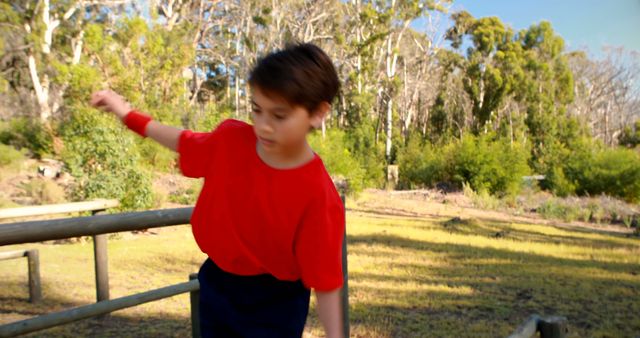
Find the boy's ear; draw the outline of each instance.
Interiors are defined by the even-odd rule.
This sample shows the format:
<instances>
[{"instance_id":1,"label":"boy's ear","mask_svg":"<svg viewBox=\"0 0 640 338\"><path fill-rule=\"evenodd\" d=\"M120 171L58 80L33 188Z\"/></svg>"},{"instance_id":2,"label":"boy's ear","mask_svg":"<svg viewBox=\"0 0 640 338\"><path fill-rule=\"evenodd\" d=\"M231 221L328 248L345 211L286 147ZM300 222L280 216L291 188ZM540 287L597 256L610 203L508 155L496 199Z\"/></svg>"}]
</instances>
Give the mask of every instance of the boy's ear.
<instances>
[{"instance_id":1,"label":"boy's ear","mask_svg":"<svg viewBox=\"0 0 640 338\"><path fill-rule=\"evenodd\" d=\"M328 102L324 101L318 105L318 107L312 112L311 117L311 123L312 127L318 129L322 126L322 122L329 112L331 108L331 106Z\"/></svg>"}]
</instances>

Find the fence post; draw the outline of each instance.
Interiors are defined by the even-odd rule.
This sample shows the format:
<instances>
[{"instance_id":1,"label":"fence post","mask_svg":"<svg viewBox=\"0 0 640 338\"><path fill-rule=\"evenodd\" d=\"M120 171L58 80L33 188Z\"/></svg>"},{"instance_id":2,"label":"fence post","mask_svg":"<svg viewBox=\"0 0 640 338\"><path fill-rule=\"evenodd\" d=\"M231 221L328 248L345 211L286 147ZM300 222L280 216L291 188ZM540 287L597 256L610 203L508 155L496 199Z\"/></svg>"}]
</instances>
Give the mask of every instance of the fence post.
<instances>
[{"instance_id":1,"label":"fence post","mask_svg":"<svg viewBox=\"0 0 640 338\"><path fill-rule=\"evenodd\" d=\"M39 252L35 249L30 250L26 250L26 254L28 262L28 269L29 291L29 301L33 303L41 301L42 298L41 283L39 265Z\"/></svg>"},{"instance_id":2,"label":"fence post","mask_svg":"<svg viewBox=\"0 0 640 338\"><path fill-rule=\"evenodd\" d=\"M93 235L94 253L95 278L96 284L96 301L98 302L110 299L109 290L108 264L107 241L107 234L102 234L98 235ZM97 210L92 212L92 216L105 211L103 210Z\"/></svg>"},{"instance_id":3,"label":"fence post","mask_svg":"<svg viewBox=\"0 0 640 338\"><path fill-rule=\"evenodd\" d=\"M343 329L344 337L347 338L350 336L349 313L348 285L348 275L347 252L347 244L346 221L346 210L345 195L342 193L341 197L344 209L345 209L345 226L342 249L342 256L343 278L343 285L341 293L342 295L342 302L343 324Z\"/></svg>"},{"instance_id":4,"label":"fence post","mask_svg":"<svg viewBox=\"0 0 640 338\"><path fill-rule=\"evenodd\" d=\"M565 338L568 331L567 323L567 319L565 317L557 316L550 317L545 317L541 319L538 323L538 329L541 338Z\"/></svg>"},{"instance_id":5,"label":"fence post","mask_svg":"<svg viewBox=\"0 0 640 338\"><path fill-rule=\"evenodd\" d=\"M199 289L190 292L191 315L192 331L192 338L201 338L200 325L200 293ZM198 273L193 273L189 275L189 280L198 279Z\"/></svg>"}]
</instances>

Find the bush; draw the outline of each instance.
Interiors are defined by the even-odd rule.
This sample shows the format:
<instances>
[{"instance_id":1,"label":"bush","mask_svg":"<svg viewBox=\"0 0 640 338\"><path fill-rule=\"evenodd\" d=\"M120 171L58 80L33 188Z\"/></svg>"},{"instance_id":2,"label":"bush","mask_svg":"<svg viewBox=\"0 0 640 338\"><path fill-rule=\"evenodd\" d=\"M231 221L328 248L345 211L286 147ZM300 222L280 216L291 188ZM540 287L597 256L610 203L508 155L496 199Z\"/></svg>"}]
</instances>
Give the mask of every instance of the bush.
<instances>
[{"instance_id":1,"label":"bush","mask_svg":"<svg viewBox=\"0 0 640 338\"><path fill-rule=\"evenodd\" d=\"M30 181L22 186L26 196L32 198L35 205L50 204L62 203L66 201L64 189L53 182L49 180L41 179L36 179Z\"/></svg>"},{"instance_id":2,"label":"bush","mask_svg":"<svg viewBox=\"0 0 640 338\"><path fill-rule=\"evenodd\" d=\"M20 163L24 161L25 157L23 151L19 151L12 147L4 144L0 144L0 167L4 167L15 168L20 165Z\"/></svg>"},{"instance_id":3,"label":"bush","mask_svg":"<svg viewBox=\"0 0 640 338\"><path fill-rule=\"evenodd\" d=\"M467 183L463 183L463 192L464 196L470 199L474 207L485 210L497 210L502 208L504 204L501 200L485 191L475 192Z\"/></svg>"},{"instance_id":4,"label":"bush","mask_svg":"<svg viewBox=\"0 0 640 338\"><path fill-rule=\"evenodd\" d=\"M337 129L330 129L326 131L326 137L322 138L321 132L315 132L310 135L308 139L311 146L319 155L322 159L328 171L334 178L340 176L346 179L348 183L348 188L347 193L351 194L359 192L364 188L366 181L366 174L360 163L353 157L345 141L345 133Z\"/></svg>"},{"instance_id":5,"label":"bush","mask_svg":"<svg viewBox=\"0 0 640 338\"><path fill-rule=\"evenodd\" d=\"M98 198L114 198L120 200L122 210L148 209L153 203L150 174L146 170L140 169L137 149L131 133L123 133L122 128L116 120L105 114L84 106L79 106L72 110L71 119L62 127L62 134L65 140L65 149L62 155L62 159L71 173L76 179L72 192L73 199L82 200Z\"/></svg>"},{"instance_id":6,"label":"bush","mask_svg":"<svg viewBox=\"0 0 640 338\"><path fill-rule=\"evenodd\" d=\"M412 189L420 187L432 187L440 181L446 180L444 171L445 163L442 149L433 147L428 143L424 144L416 137L410 139L407 145L401 149L398 154L399 172L399 187Z\"/></svg>"},{"instance_id":7,"label":"bush","mask_svg":"<svg viewBox=\"0 0 640 338\"><path fill-rule=\"evenodd\" d=\"M487 135L480 136L466 135L459 141L454 141L441 147L437 148L427 143L422 146L418 140L410 140L407 146L399 152L400 176L403 186L411 187L418 186L428 186L432 187L438 182L449 182L461 189L466 182L471 189L481 194L485 192L495 195L514 195L522 188L522 176L530 172L527 165L528 151L524 147L518 144L511 145L507 139L493 139Z\"/></svg>"},{"instance_id":8,"label":"bush","mask_svg":"<svg viewBox=\"0 0 640 338\"><path fill-rule=\"evenodd\" d=\"M3 125L0 129L0 143L11 145L19 149L28 149L35 157L40 158L53 152L53 134L50 128L41 123L37 119L22 118L13 118L8 124Z\"/></svg>"},{"instance_id":9,"label":"bush","mask_svg":"<svg viewBox=\"0 0 640 338\"><path fill-rule=\"evenodd\" d=\"M612 149L594 147L594 150L574 153L569 157L564 168L564 172L570 184L575 185L575 192L579 195L597 195L604 194L619 197L631 203L640 201L640 155L633 150L621 148Z\"/></svg>"},{"instance_id":10,"label":"bush","mask_svg":"<svg viewBox=\"0 0 640 338\"><path fill-rule=\"evenodd\" d=\"M174 152L152 140L144 139L138 145L139 152L144 163L149 167L162 172L172 172L176 166L176 156Z\"/></svg>"},{"instance_id":11,"label":"bush","mask_svg":"<svg viewBox=\"0 0 640 338\"><path fill-rule=\"evenodd\" d=\"M349 148L352 155L356 160L364 171L363 187L382 187L386 180L386 162L384 154L384 146L375 142L375 128L369 120L366 119L354 128L348 130L345 135L346 146Z\"/></svg>"},{"instance_id":12,"label":"bush","mask_svg":"<svg viewBox=\"0 0 640 338\"><path fill-rule=\"evenodd\" d=\"M545 218L552 219L561 219L565 221L569 222L577 220L585 220L585 217L580 206L575 206L565 202L560 199L553 198L546 201L540 206L537 208L537 212Z\"/></svg>"},{"instance_id":13,"label":"bush","mask_svg":"<svg viewBox=\"0 0 640 338\"><path fill-rule=\"evenodd\" d=\"M193 181L189 187L185 189L180 189L173 192L169 195L169 201L175 203L186 205L192 205L196 203L198 195L202 188L203 180L197 180Z\"/></svg>"},{"instance_id":14,"label":"bush","mask_svg":"<svg viewBox=\"0 0 640 338\"><path fill-rule=\"evenodd\" d=\"M465 182L469 183L473 190L479 192L485 191L495 195L516 195L522 187L522 177L529 172L527 164L528 158L528 151L517 143L512 145L505 138L494 140L489 135L475 136L467 134L447 156L449 161L447 169L452 176L452 182L460 186Z\"/></svg>"},{"instance_id":15,"label":"bush","mask_svg":"<svg viewBox=\"0 0 640 338\"><path fill-rule=\"evenodd\" d=\"M634 217L638 214L637 207L611 197L603 196L588 198L581 197L553 198L547 199L539 204L535 210L545 218L555 218L562 219L566 221L573 221L577 220L585 222L599 223L620 224L631 228Z\"/></svg>"}]
</instances>

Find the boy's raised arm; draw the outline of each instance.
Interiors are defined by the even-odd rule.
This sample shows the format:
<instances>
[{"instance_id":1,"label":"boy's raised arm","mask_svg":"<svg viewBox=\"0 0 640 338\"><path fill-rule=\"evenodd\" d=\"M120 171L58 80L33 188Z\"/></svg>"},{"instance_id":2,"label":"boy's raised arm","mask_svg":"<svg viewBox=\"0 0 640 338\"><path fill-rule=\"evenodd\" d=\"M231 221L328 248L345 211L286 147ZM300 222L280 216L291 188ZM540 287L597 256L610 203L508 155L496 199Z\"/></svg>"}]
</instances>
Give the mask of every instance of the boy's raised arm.
<instances>
[{"instance_id":1,"label":"boy's raised arm","mask_svg":"<svg viewBox=\"0 0 640 338\"><path fill-rule=\"evenodd\" d=\"M122 121L124 122L124 120L127 115L132 109L130 105L126 100L116 93L110 90L103 90L92 93L91 100L91 105L101 109L112 113ZM175 127L165 125L153 120L146 124L144 134L164 146L174 151L177 151L178 141L183 130Z\"/></svg>"}]
</instances>

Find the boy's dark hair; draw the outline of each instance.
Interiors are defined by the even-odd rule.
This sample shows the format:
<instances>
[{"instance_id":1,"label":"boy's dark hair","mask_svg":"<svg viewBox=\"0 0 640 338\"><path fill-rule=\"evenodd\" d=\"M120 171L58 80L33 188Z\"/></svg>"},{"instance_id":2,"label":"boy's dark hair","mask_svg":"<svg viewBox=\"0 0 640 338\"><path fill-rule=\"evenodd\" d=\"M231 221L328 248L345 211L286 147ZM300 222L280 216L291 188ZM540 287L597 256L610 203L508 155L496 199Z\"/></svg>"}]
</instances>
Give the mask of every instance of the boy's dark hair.
<instances>
[{"instance_id":1,"label":"boy's dark hair","mask_svg":"<svg viewBox=\"0 0 640 338\"><path fill-rule=\"evenodd\" d=\"M270 54L260 59L249 75L249 84L253 87L257 87L267 95L279 95L291 104L300 105L306 108L309 112L313 112L321 102L325 101L331 104L339 89L340 85L336 71L330 58L323 50L311 43L299 43L288 45L282 50Z\"/></svg>"}]
</instances>

